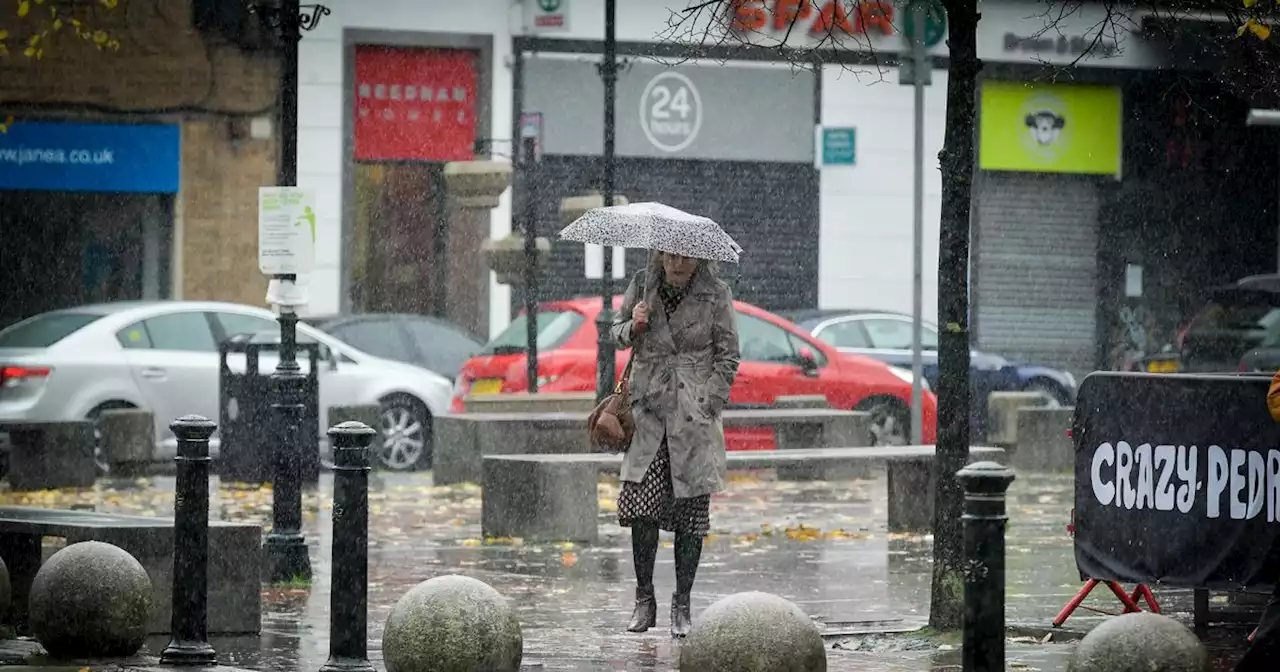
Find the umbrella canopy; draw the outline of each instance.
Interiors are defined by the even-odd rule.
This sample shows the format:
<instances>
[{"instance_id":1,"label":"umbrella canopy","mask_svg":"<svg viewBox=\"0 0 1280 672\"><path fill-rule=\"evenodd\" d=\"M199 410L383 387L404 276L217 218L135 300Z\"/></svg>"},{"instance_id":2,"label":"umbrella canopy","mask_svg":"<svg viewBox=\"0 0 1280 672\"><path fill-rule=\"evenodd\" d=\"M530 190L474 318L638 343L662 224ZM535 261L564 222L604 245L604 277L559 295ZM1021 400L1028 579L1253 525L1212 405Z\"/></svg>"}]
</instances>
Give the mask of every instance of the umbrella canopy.
<instances>
[{"instance_id":1,"label":"umbrella canopy","mask_svg":"<svg viewBox=\"0 0 1280 672\"><path fill-rule=\"evenodd\" d=\"M718 224L709 218L692 214L657 202L642 202L624 205L594 208L560 231L560 239L607 246L656 250L693 258L737 263L742 249Z\"/></svg>"}]
</instances>

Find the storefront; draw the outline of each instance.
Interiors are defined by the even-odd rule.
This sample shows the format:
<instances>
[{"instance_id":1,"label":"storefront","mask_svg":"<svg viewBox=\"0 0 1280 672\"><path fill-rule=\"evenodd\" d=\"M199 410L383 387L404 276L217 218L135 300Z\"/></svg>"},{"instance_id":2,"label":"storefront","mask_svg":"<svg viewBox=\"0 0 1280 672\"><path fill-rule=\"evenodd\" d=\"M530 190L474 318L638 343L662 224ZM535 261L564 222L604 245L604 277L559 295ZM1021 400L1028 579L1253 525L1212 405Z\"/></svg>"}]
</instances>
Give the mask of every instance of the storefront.
<instances>
[{"instance_id":1,"label":"storefront","mask_svg":"<svg viewBox=\"0 0 1280 672\"><path fill-rule=\"evenodd\" d=\"M0 138L0 236L5 242L5 263L0 264L0 286L6 288L0 302L0 328L39 312L96 302L167 298L171 292L171 264L174 229L174 196L179 191L180 127L174 124L150 123L115 124L25 119L12 125Z\"/></svg>"},{"instance_id":2,"label":"storefront","mask_svg":"<svg viewBox=\"0 0 1280 672\"><path fill-rule=\"evenodd\" d=\"M747 251L741 264L723 269L739 299L773 310L816 304L818 284L818 174L813 165L814 73L769 63L682 64L670 67L640 59L628 59L617 80L615 192L632 202L657 201L716 219ZM602 83L597 74L598 58L560 53L530 52L523 63L523 105L526 117L541 126L542 159L532 169L530 184L543 236L564 224L558 212L562 200L598 191L603 141ZM543 299L567 298L599 292L600 251L579 245L554 243L540 293ZM629 250L624 266L614 269L615 277L626 277L643 267L645 253Z\"/></svg>"}]
</instances>

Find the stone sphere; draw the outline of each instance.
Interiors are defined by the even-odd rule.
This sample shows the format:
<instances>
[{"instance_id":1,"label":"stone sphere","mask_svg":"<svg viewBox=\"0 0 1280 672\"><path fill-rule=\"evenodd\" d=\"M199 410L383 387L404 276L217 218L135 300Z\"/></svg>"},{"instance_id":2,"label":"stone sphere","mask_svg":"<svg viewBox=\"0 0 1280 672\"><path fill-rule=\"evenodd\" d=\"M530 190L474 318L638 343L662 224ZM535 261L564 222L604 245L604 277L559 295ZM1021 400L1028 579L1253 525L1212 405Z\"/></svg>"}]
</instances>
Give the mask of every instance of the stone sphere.
<instances>
[{"instance_id":1,"label":"stone sphere","mask_svg":"<svg viewBox=\"0 0 1280 672\"><path fill-rule=\"evenodd\" d=\"M133 556L117 546L95 541L74 543L58 551L43 564L35 576L29 595L29 617L32 633L52 657L63 659L131 656L139 651L147 633L152 604L152 584L144 568Z\"/></svg>"},{"instance_id":2,"label":"stone sphere","mask_svg":"<svg viewBox=\"0 0 1280 672\"><path fill-rule=\"evenodd\" d=\"M430 579L415 586L398 601L387 620L382 641L383 654L387 672L471 672L478 669L493 672L518 672L522 661L523 641L520 625L511 607L503 596L484 582L464 576L448 575Z\"/></svg>"},{"instance_id":3,"label":"stone sphere","mask_svg":"<svg viewBox=\"0 0 1280 672\"><path fill-rule=\"evenodd\" d=\"M808 615L791 602L771 594L759 592L746 592L728 596L715 603L694 620L693 628L680 650L679 667L680 672L825 672L827 668L826 650L819 631Z\"/></svg>"},{"instance_id":4,"label":"stone sphere","mask_svg":"<svg viewBox=\"0 0 1280 672\"><path fill-rule=\"evenodd\" d=\"M1147 612L1137 612L1110 618L1086 635L1077 646L1069 669L1073 672L1209 672L1210 660L1207 650L1194 633L1182 624L1166 616Z\"/></svg>"}]
</instances>

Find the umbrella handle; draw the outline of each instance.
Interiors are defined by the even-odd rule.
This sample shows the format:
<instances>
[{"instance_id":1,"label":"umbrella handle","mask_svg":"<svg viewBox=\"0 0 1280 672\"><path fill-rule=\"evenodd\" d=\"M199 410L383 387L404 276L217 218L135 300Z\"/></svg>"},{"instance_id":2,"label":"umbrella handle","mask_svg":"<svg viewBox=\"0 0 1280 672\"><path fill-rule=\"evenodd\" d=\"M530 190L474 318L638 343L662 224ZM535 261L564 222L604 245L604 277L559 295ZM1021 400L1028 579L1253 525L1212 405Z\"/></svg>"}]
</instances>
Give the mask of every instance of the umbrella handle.
<instances>
[{"instance_id":1,"label":"umbrella handle","mask_svg":"<svg viewBox=\"0 0 1280 672\"><path fill-rule=\"evenodd\" d=\"M640 322L633 321L632 328L632 332L633 336L640 336L644 334L647 330L648 325L647 321L638 321Z\"/></svg>"}]
</instances>

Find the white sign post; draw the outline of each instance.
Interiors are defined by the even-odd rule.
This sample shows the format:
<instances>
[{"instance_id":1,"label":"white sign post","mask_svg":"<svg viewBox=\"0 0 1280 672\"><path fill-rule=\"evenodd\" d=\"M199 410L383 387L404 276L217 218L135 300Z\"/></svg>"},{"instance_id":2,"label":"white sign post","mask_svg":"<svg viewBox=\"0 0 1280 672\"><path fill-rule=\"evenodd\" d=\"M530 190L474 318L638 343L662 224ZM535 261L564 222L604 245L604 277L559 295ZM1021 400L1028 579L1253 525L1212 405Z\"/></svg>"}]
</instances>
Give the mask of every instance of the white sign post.
<instances>
[{"instance_id":1,"label":"white sign post","mask_svg":"<svg viewBox=\"0 0 1280 672\"><path fill-rule=\"evenodd\" d=\"M679 152L693 143L697 136L703 121L703 106L698 90L687 76L672 70L656 75L646 86L640 99L640 121L644 135L654 147L667 152Z\"/></svg>"},{"instance_id":2,"label":"white sign post","mask_svg":"<svg viewBox=\"0 0 1280 672\"><path fill-rule=\"evenodd\" d=\"M314 268L314 253L316 230L315 193L309 189L294 187L259 187L259 268L263 274L277 277L268 291L268 301L283 308L306 304L306 298L292 279L279 277L309 273Z\"/></svg>"}]
</instances>

